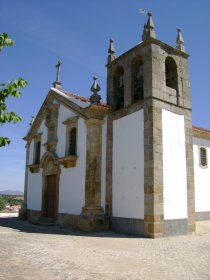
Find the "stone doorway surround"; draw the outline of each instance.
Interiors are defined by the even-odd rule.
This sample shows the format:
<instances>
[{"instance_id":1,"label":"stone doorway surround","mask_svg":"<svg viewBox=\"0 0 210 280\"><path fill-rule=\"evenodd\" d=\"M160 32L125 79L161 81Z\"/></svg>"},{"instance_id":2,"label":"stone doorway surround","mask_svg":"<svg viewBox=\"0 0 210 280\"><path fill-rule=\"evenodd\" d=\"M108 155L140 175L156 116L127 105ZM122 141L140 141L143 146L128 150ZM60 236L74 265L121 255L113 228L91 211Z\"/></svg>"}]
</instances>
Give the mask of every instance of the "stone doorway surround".
<instances>
[{"instance_id":1,"label":"stone doorway surround","mask_svg":"<svg viewBox=\"0 0 210 280\"><path fill-rule=\"evenodd\" d=\"M43 157L40 164L41 168L43 168L42 177L42 206L41 215L44 217L52 216L53 213L53 215L55 217L49 217L52 218L57 218L58 211L59 191L59 182L61 170L57 159L55 155L51 152L46 152L43 156ZM54 179L53 186L56 189L52 192L55 196L54 201L54 209L52 213L48 213L47 208L47 201L49 194L48 183L52 183L49 179L50 178Z\"/></svg>"}]
</instances>

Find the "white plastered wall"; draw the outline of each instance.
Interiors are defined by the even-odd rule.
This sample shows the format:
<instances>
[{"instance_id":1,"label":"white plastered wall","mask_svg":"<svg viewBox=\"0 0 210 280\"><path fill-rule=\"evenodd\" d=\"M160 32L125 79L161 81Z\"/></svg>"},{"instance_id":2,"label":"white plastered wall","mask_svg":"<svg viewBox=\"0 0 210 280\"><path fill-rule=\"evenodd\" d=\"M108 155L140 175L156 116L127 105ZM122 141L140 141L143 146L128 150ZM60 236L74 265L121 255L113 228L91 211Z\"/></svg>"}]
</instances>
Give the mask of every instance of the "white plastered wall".
<instances>
[{"instance_id":1,"label":"white plastered wall","mask_svg":"<svg viewBox=\"0 0 210 280\"><path fill-rule=\"evenodd\" d=\"M77 152L78 158L76 163L76 167L68 168L61 167L60 181L59 188L59 213L80 214L83 206L85 205L85 182L86 160L86 126L83 119L79 117L78 121L77 138ZM75 117L75 113L69 109L61 105L59 110L58 127L57 131L58 137L57 153L59 157L63 157L65 155L66 135L66 126L62 123L68 118Z\"/></svg>"},{"instance_id":2,"label":"white plastered wall","mask_svg":"<svg viewBox=\"0 0 210 280\"><path fill-rule=\"evenodd\" d=\"M75 117L76 115L75 113L68 108L62 105L60 105L59 110L58 123L57 132L58 142L56 152L59 158L60 157L64 157L65 155L66 137L66 125L63 124L63 120L64 121L69 118Z\"/></svg>"},{"instance_id":3,"label":"white plastered wall","mask_svg":"<svg viewBox=\"0 0 210 280\"><path fill-rule=\"evenodd\" d=\"M27 208L33 210L41 210L42 198L42 168L39 173L31 173L29 170L28 175L28 181L27 198Z\"/></svg>"},{"instance_id":4,"label":"white plastered wall","mask_svg":"<svg viewBox=\"0 0 210 280\"><path fill-rule=\"evenodd\" d=\"M208 140L200 138L193 138L193 143L194 163L194 172L195 192L195 211L198 212L203 212L210 211L210 140ZM204 146L207 150L207 163L208 163L207 167L203 168L200 166L199 161L199 148Z\"/></svg>"},{"instance_id":5,"label":"white plastered wall","mask_svg":"<svg viewBox=\"0 0 210 280\"><path fill-rule=\"evenodd\" d=\"M139 111L114 121L113 126L113 201L113 217L119 217L140 219L144 219L144 119L143 110Z\"/></svg>"},{"instance_id":6,"label":"white plastered wall","mask_svg":"<svg viewBox=\"0 0 210 280\"><path fill-rule=\"evenodd\" d=\"M163 149L163 187L164 209L164 220L176 219L180 219L187 218L187 188L186 165L186 156L185 139L185 135L184 116L173 113L163 109L162 112L162 133Z\"/></svg>"},{"instance_id":7,"label":"white plastered wall","mask_svg":"<svg viewBox=\"0 0 210 280\"><path fill-rule=\"evenodd\" d=\"M27 196L27 208L33 210L41 210L42 196L42 168L41 170L40 168L38 173L31 173L29 169L28 172L28 177ZM43 145L47 140L47 129L45 125L45 121L43 121L40 126L37 132L37 134L41 134L41 143L40 160L41 158L45 152L45 148ZM29 164L33 164L34 150L34 140L32 140L30 144L29 153Z\"/></svg>"}]
</instances>

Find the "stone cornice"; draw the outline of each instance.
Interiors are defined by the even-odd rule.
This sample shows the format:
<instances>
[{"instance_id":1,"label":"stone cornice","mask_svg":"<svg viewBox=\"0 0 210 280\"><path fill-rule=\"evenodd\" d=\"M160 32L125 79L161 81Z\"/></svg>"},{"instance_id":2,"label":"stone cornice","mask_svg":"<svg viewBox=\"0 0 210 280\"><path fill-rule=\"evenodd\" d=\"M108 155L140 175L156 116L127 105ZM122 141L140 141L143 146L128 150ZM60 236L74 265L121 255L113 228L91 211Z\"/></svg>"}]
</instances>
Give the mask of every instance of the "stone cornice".
<instances>
[{"instance_id":1,"label":"stone cornice","mask_svg":"<svg viewBox=\"0 0 210 280\"><path fill-rule=\"evenodd\" d=\"M58 162L64 166L64 168L67 168L76 167L76 162L78 158L78 156L72 155L68 155L70 156L63 157L58 159Z\"/></svg>"},{"instance_id":2,"label":"stone cornice","mask_svg":"<svg viewBox=\"0 0 210 280\"><path fill-rule=\"evenodd\" d=\"M76 104L66 97L61 95L52 89L50 89L47 96L44 101L34 121L27 134L23 139L29 142L30 143L37 133L37 131L43 120L45 120L47 114L47 110L53 106L54 109L58 109L59 105L59 104L63 104L65 106L70 109L80 117L81 117L86 120L86 119L91 118L102 119L112 110L108 107L96 105L90 105L89 107L83 108ZM55 100L60 103L54 104L53 104L53 100Z\"/></svg>"},{"instance_id":3,"label":"stone cornice","mask_svg":"<svg viewBox=\"0 0 210 280\"><path fill-rule=\"evenodd\" d=\"M27 166L29 169L31 173L39 173L40 165L38 164L29 164L31 165L27 165Z\"/></svg>"},{"instance_id":4,"label":"stone cornice","mask_svg":"<svg viewBox=\"0 0 210 280\"><path fill-rule=\"evenodd\" d=\"M83 109L79 106L63 96L60 95L56 92L51 89L48 93L48 94L43 103L34 121L27 134L23 139L26 141L31 142L31 141L37 133L37 131L43 120L45 120L46 115L47 113L46 109L50 107L50 106L57 107L60 105L58 104L52 104L54 99L55 99L61 104L69 108L74 112L76 113L84 119L87 119L87 117L83 111Z\"/></svg>"},{"instance_id":5,"label":"stone cornice","mask_svg":"<svg viewBox=\"0 0 210 280\"><path fill-rule=\"evenodd\" d=\"M42 158L39 164L31 164L27 165L31 173L39 173L40 169L40 168L44 168L46 162L49 161L53 161L54 165L57 166L60 164L61 164L66 168L76 167L76 163L78 158L79 157L75 155L71 155L59 158L58 157L55 153L50 152L46 152L42 157Z\"/></svg>"},{"instance_id":6,"label":"stone cornice","mask_svg":"<svg viewBox=\"0 0 210 280\"><path fill-rule=\"evenodd\" d=\"M92 105L86 108L82 109L83 114L87 117L85 118L103 119L109 112L110 114L111 109L110 108L97 105Z\"/></svg>"},{"instance_id":7,"label":"stone cornice","mask_svg":"<svg viewBox=\"0 0 210 280\"><path fill-rule=\"evenodd\" d=\"M130 53L134 51L134 50L141 49L150 44L154 44L159 46L163 49L168 53L172 55L177 55L187 59L189 56L190 55L177 49L176 48L169 45L157 39L153 38L150 38L146 40L141 42L132 48L121 55L117 57L111 62L106 65L108 67L112 65L117 64L118 66L119 60L124 59L124 57L128 55Z\"/></svg>"},{"instance_id":8,"label":"stone cornice","mask_svg":"<svg viewBox=\"0 0 210 280\"><path fill-rule=\"evenodd\" d=\"M79 117L78 116L74 116L76 117L69 118L64 121L63 122L64 125L69 126L72 124L74 124L78 122Z\"/></svg>"}]
</instances>

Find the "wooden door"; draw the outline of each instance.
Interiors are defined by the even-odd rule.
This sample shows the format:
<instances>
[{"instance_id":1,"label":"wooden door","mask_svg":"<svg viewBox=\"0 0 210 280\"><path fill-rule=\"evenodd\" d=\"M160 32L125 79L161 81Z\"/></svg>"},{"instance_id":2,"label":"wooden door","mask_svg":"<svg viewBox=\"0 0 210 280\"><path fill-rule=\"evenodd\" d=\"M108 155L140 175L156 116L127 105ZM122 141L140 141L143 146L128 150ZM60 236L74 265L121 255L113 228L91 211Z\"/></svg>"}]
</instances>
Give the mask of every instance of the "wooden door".
<instances>
[{"instance_id":1,"label":"wooden door","mask_svg":"<svg viewBox=\"0 0 210 280\"><path fill-rule=\"evenodd\" d=\"M46 198L46 217L53 218L57 217L56 216L57 200L56 180L56 175L50 175L48 176L47 177L47 181Z\"/></svg>"}]
</instances>

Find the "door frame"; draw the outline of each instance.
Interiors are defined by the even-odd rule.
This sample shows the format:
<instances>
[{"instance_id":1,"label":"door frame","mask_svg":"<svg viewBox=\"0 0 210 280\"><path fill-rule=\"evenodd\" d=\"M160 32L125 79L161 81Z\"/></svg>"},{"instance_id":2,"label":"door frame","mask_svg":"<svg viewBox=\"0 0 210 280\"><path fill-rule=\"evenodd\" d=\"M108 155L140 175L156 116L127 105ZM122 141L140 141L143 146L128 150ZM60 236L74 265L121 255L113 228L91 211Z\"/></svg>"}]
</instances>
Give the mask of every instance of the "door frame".
<instances>
[{"instance_id":1,"label":"door frame","mask_svg":"<svg viewBox=\"0 0 210 280\"><path fill-rule=\"evenodd\" d=\"M50 152L46 152L43 157L41 163L41 167L43 168L42 177L42 196L41 215L42 217L46 217L46 212L47 188L47 177L51 175L55 175L56 177L55 182L56 180L55 185L56 190L55 193L55 219L57 219L58 212L59 196L59 184L61 169L60 171L60 166L54 155Z\"/></svg>"}]
</instances>

